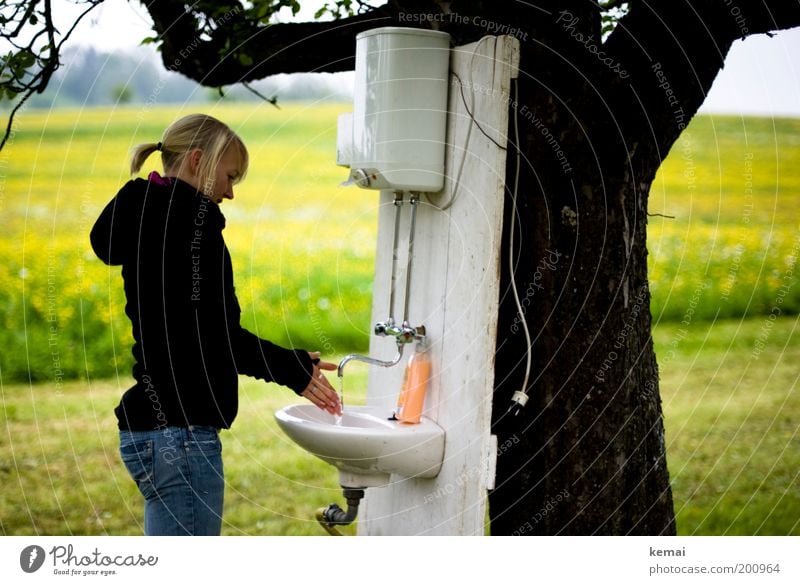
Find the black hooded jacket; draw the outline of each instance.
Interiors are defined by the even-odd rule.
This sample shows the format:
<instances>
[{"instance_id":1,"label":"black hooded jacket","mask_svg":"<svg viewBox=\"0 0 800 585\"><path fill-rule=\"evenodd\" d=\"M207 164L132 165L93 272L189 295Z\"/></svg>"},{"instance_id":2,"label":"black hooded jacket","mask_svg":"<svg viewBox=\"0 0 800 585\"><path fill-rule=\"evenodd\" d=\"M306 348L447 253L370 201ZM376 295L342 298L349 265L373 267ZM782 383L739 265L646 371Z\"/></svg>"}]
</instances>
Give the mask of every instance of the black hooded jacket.
<instances>
[{"instance_id":1,"label":"black hooded jacket","mask_svg":"<svg viewBox=\"0 0 800 585\"><path fill-rule=\"evenodd\" d=\"M138 179L128 182L103 210L90 234L92 247L99 258L109 265L121 265L126 297L126 312L132 323L135 385L125 392L115 412L122 430L149 430L172 426L204 425L229 429L238 411L238 373L286 385L299 394L308 386L313 369L311 359L306 351L285 349L254 335L240 326L240 308L235 294L230 256L222 235L226 222L218 206L187 183L176 179L163 179L154 174L150 180Z\"/></svg>"}]
</instances>

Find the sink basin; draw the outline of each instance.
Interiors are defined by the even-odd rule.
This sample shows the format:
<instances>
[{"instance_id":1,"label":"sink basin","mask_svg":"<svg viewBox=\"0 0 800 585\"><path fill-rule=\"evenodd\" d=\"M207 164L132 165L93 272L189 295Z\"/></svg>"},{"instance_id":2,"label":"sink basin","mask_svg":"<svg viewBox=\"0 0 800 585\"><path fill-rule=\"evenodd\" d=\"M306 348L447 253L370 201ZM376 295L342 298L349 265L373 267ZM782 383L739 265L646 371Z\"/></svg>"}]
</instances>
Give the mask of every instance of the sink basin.
<instances>
[{"instance_id":1,"label":"sink basin","mask_svg":"<svg viewBox=\"0 0 800 585\"><path fill-rule=\"evenodd\" d=\"M423 416L419 424L406 424L386 419L392 413L383 408L364 406L347 406L338 424L335 417L312 404L295 404L275 412L276 421L283 431L297 444L317 457L340 469L340 486L353 488L382 486L388 484L391 473L406 477L432 478L438 475L442 464L444 449L444 430L431 420Z\"/></svg>"}]
</instances>

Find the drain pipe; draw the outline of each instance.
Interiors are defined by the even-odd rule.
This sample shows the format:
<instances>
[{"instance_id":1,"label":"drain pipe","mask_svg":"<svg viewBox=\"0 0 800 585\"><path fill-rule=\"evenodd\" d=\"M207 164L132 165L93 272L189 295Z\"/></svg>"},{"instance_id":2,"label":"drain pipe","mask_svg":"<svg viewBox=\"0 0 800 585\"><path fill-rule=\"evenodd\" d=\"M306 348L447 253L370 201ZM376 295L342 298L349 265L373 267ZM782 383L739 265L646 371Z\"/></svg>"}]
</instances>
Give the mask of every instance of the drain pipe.
<instances>
[{"instance_id":1,"label":"drain pipe","mask_svg":"<svg viewBox=\"0 0 800 585\"><path fill-rule=\"evenodd\" d=\"M347 502L347 511L343 510L339 505L333 503L328 506L317 511L316 517L321 526L330 534L334 536L342 536L342 533L335 527L349 525L356 519L360 500L364 497L365 493L363 489L343 487L343 494Z\"/></svg>"}]
</instances>

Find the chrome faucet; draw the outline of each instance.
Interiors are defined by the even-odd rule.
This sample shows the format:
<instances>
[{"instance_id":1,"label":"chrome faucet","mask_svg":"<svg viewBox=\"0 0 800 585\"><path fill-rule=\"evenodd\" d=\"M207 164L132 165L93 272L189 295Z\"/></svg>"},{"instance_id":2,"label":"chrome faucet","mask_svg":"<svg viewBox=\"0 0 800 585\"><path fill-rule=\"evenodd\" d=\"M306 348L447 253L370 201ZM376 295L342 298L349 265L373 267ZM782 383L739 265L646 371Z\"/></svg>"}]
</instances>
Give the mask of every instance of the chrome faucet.
<instances>
[{"instance_id":1,"label":"chrome faucet","mask_svg":"<svg viewBox=\"0 0 800 585\"><path fill-rule=\"evenodd\" d=\"M381 335L391 335L396 338L397 348L397 355L391 360L386 361L358 354L352 354L348 355L341 360L339 364L337 373L339 378L343 377L345 365L351 361L358 361L373 365L384 367L390 367L398 364L402 357L405 344L425 338L426 332L424 326L414 327L405 322L400 326L396 326L390 317L388 321L376 324L375 329L376 334ZM379 327L381 331L379 334Z\"/></svg>"},{"instance_id":2,"label":"chrome faucet","mask_svg":"<svg viewBox=\"0 0 800 585\"><path fill-rule=\"evenodd\" d=\"M398 340L397 345L397 354L393 359L388 361L380 360L367 356L355 354L350 354L344 357L339 363L337 373L339 378L342 378L344 374L344 367L351 361L358 361L383 367L390 367L396 365L402 357L404 343Z\"/></svg>"}]
</instances>

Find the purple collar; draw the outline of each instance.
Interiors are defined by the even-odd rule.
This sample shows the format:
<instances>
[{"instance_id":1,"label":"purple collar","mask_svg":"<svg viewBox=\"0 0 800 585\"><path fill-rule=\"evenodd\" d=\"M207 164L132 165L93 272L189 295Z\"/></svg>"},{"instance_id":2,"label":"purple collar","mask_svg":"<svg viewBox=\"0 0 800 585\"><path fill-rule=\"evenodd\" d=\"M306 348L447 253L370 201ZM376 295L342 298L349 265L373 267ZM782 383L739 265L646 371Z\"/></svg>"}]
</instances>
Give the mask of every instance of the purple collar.
<instances>
[{"instance_id":1,"label":"purple collar","mask_svg":"<svg viewBox=\"0 0 800 585\"><path fill-rule=\"evenodd\" d=\"M172 184L172 178L168 177L161 177L157 171L152 171L148 176L148 181L149 181L157 185L164 186L168 186Z\"/></svg>"}]
</instances>

